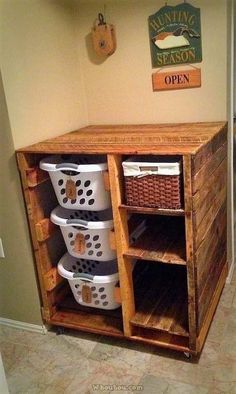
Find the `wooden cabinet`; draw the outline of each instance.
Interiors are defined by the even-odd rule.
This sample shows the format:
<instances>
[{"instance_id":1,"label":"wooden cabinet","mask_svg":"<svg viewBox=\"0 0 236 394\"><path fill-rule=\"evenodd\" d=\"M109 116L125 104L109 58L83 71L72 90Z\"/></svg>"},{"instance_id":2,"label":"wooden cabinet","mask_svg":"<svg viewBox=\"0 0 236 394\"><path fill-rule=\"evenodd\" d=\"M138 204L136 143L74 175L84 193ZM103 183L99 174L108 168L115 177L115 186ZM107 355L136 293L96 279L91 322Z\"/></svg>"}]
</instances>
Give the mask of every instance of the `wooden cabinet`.
<instances>
[{"instance_id":1,"label":"wooden cabinet","mask_svg":"<svg viewBox=\"0 0 236 394\"><path fill-rule=\"evenodd\" d=\"M216 123L172 124L167 125L89 126L76 131L17 151L17 157L23 188L40 288L43 320L52 325L127 338L198 355L202 348L227 276L226 236L227 230L226 212L227 146L227 128L224 122ZM106 154L107 158L115 231L115 238L118 260L122 307L113 311L108 311L83 307L75 302L67 282L58 275L56 267L59 259L66 250L59 229L49 221L50 212L58 204L50 181L46 173L39 169L39 161L47 155L56 153L95 154ZM131 155L178 155L182 161L183 173L183 209L176 210L126 206L122 161ZM132 245L129 241L131 227L145 216L147 225L145 231ZM133 260L137 260L134 270Z\"/></svg>"}]
</instances>

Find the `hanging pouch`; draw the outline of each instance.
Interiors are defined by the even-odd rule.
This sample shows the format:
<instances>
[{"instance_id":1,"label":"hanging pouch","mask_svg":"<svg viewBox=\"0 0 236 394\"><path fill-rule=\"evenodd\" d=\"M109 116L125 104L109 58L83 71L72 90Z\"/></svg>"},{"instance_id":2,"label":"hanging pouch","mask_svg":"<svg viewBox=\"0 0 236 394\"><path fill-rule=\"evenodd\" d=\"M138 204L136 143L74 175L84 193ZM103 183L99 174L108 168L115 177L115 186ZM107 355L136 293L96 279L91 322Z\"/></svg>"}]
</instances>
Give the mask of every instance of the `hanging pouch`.
<instances>
[{"instance_id":1,"label":"hanging pouch","mask_svg":"<svg viewBox=\"0 0 236 394\"><path fill-rule=\"evenodd\" d=\"M96 53L100 56L109 56L113 54L115 52L116 48L116 43L115 30L113 25L109 24L107 24L104 20L104 16L100 13L99 12L98 19L99 23L97 25L97 20L96 22L92 29L92 36L93 46Z\"/></svg>"}]
</instances>

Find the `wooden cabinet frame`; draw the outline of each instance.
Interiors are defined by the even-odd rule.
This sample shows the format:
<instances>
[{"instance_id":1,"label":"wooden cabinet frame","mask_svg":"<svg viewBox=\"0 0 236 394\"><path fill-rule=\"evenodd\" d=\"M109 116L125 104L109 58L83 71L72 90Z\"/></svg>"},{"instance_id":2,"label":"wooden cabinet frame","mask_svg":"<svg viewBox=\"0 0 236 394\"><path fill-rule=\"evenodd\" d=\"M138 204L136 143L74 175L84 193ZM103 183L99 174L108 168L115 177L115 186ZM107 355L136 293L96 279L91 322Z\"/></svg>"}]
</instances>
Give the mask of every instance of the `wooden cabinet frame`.
<instances>
[{"instance_id":1,"label":"wooden cabinet frame","mask_svg":"<svg viewBox=\"0 0 236 394\"><path fill-rule=\"evenodd\" d=\"M47 324L120 337L194 354L200 353L202 348L223 288L228 271L226 253L226 226L227 125L221 121L217 123L204 123L169 125L107 126L89 126L74 132L18 150L16 154L21 177L39 284L43 319ZM49 154L57 153L92 154L106 154L108 163L108 175L105 180L111 191L113 215L120 281L120 295L123 307L115 311L104 311L78 306L73 299L67 282L57 274L56 264L65 248L59 229L50 222L50 211L58 204L50 181L46 172L39 169L39 160ZM180 210L166 210L154 208L131 207L125 206L122 160L127 156L136 154L179 156L183 163L184 207ZM181 300L176 306L170 303L166 319L164 314L158 317L158 305L153 305L156 316L145 316L145 309L141 314L136 305L136 293L138 288L134 278L133 262L137 258L136 266L145 268L151 264L159 267L166 266L166 276L175 270L178 278L186 279L186 299L183 303L187 307L186 317L181 311ZM152 215L158 221L160 217L172 217L174 222L179 220L185 227L182 235L185 240L184 247L184 260L173 248L162 255L156 251L152 253L140 243L138 249L129 245L128 214L139 215ZM175 315L177 308L187 320L183 327L182 320ZM149 294L156 294L155 283ZM180 288L179 301L185 293ZM150 305L149 300L144 300L142 305ZM168 290L168 278L163 277L166 281ZM162 284L160 278L159 289ZM143 286L139 280L139 287ZM163 286L163 300L165 287ZM161 304L161 311L165 305Z\"/></svg>"}]
</instances>

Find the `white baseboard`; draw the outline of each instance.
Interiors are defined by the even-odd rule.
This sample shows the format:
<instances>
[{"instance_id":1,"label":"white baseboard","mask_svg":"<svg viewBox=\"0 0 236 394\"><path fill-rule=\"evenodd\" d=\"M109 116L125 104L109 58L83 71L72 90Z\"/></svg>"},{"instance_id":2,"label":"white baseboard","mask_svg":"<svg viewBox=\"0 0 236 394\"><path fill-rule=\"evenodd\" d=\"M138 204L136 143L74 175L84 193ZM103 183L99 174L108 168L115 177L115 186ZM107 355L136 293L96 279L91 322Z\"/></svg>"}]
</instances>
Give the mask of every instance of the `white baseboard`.
<instances>
[{"instance_id":1,"label":"white baseboard","mask_svg":"<svg viewBox=\"0 0 236 394\"><path fill-rule=\"evenodd\" d=\"M25 330L42 334L46 334L47 332L47 328L43 325L36 325L24 322L3 318L0 317L0 325L12 327L13 328Z\"/></svg>"},{"instance_id":2,"label":"white baseboard","mask_svg":"<svg viewBox=\"0 0 236 394\"><path fill-rule=\"evenodd\" d=\"M226 281L227 284L230 284L231 282L234 271L234 268L235 264L233 263L231 263L230 267Z\"/></svg>"}]
</instances>

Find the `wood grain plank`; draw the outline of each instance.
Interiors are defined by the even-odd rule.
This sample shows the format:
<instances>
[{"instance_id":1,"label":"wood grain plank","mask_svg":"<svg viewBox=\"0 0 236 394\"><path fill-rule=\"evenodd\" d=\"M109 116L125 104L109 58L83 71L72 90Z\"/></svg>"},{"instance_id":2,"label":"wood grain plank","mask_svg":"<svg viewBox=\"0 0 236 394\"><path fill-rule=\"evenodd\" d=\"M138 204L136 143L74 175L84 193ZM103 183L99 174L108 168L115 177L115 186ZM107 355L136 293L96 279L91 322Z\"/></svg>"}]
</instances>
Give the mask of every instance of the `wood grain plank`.
<instances>
[{"instance_id":1,"label":"wood grain plank","mask_svg":"<svg viewBox=\"0 0 236 394\"><path fill-rule=\"evenodd\" d=\"M213 295L209 306L204 318L200 332L197 339L197 350L199 353L202 349L209 329L216 309L218 303L224 286L225 284L228 273L228 265L227 262L222 270L221 274Z\"/></svg>"},{"instance_id":2,"label":"wood grain plank","mask_svg":"<svg viewBox=\"0 0 236 394\"><path fill-rule=\"evenodd\" d=\"M169 334L166 332L155 330L148 329L140 327L134 327L134 335L130 339L138 342L151 344L151 345L166 349L170 349L181 352L187 352L194 353L189 349L188 342L188 338L183 336L179 336L171 334Z\"/></svg>"},{"instance_id":3,"label":"wood grain plank","mask_svg":"<svg viewBox=\"0 0 236 394\"><path fill-rule=\"evenodd\" d=\"M198 270L197 275L197 279L198 293L200 297L202 290L202 288L206 282L209 276L209 272L213 264L215 269L219 260L226 249L226 244L227 242L226 238L227 232L227 202L225 201L224 205L223 205L214 219L205 236L200 246L196 252L196 259Z\"/></svg>"},{"instance_id":4,"label":"wood grain plank","mask_svg":"<svg viewBox=\"0 0 236 394\"><path fill-rule=\"evenodd\" d=\"M132 260L124 256L124 251L128 248L129 244L128 221L127 212L123 210L119 210L123 196L122 171L122 157L120 156L108 155L108 169L110 180L110 185L112 196L112 203L115 233L119 274L121 293L122 307L124 331L126 336L131 336L130 318L135 314L134 295L133 289L132 268L133 270Z\"/></svg>"},{"instance_id":5,"label":"wood grain plank","mask_svg":"<svg viewBox=\"0 0 236 394\"><path fill-rule=\"evenodd\" d=\"M130 206L123 204L121 204L120 209L125 209L129 212L131 213L150 214L156 215L173 216L184 216L185 214L184 210L182 209L165 209L146 207L138 207Z\"/></svg>"},{"instance_id":6,"label":"wood grain plank","mask_svg":"<svg viewBox=\"0 0 236 394\"><path fill-rule=\"evenodd\" d=\"M56 325L64 327L72 328L78 330L112 336L123 337L122 324L122 319L115 319L114 316L109 317L103 314L99 314L87 313L82 311L72 312L61 310L55 313L48 321L49 324Z\"/></svg>"},{"instance_id":7,"label":"wood grain plank","mask_svg":"<svg viewBox=\"0 0 236 394\"><path fill-rule=\"evenodd\" d=\"M48 174L47 172L42 170L38 167L34 167L32 168L28 168L24 171L26 171L26 175L28 187L35 187L40 184L48 180L49 178Z\"/></svg>"},{"instance_id":8,"label":"wood grain plank","mask_svg":"<svg viewBox=\"0 0 236 394\"><path fill-rule=\"evenodd\" d=\"M213 267L209 272L209 276L206 282L198 301L199 305L198 320L198 332L201 330L203 323L207 313L208 308L209 308L218 282L224 268L227 262L226 257L226 251L221 258L219 262L215 268L214 264Z\"/></svg>"},{"instance_id":9,"label":"wood grain plank","mask_svg":"<svg viewBox=\"0 0 236 394\"><path fill-rule=\"evenodd\" d=\"M227 124L223 124L215 135L212 135L208 142L204 144L201 146L196 154L194 162L192 172L193 170L193 175L197 173L198 173L201 168L211 156L215 154L215 153L227 140L227 135L228 131L227 128Z\"/></svg>"},{"instance_id":10,"label":"wood grain plank","mask_svg":"<svg viewBox=\"0 0 236 394\"><path fill-rule=\"evenodd\" d=\"M196 288L196 279L195 256L194 254L195 250L195 236L193 228L193 216L192 212L193 208L192 187L192 171L193 161L192 157L189 155L183 157L184 188L185 213L186 249L187 271L188 300L189 338L189 346L192 351L196 351L197 343L197 335L196 331L197 325L197 316L198 310Z\"/></svg>"},{"instance_id":11,"label":"wood grain plank","mask_svg":"<svg viewBox=\"0 0 236 394\"><path fill-rule=\"evenodd\" d=\"M197 193L193 196L193 207L194 211L199 211L201 208L203 211L202 213L203 217L209 207L216 194L219 193L223 186L226 184L227 180L226 173L227 175L227 159L224 159L211 176L211 177L207 178L208 180L204 187Z\"/></svg>"},{"instance_id":12,"label":"wood grain plank","mask_svg":"<svg viewBox=\"0 0 236 394\"><path fill-rule=\"evenodd\" d=\"M51 291L60 284L64 280L59 274L56 267L52 267L44 276L44 283L46 291Z\"/></svg>"},{"instance_id":13,"label":"wood grain plank","mask_svg":"<svg viewBox=\"0 0 236 394\"><path fill-rule=\"evenodd\" d=\"M225 122L205 123L168 124L155 125L137 125L89 126L37 144L18 150L24 152L59 153L70 153L74 152L83 153L106 153L119 154L123 153L128 154L143 153L145 152L151 154L157 153L162 154L186 154L195 153L212 139L216 137L225 126ZM202 155L202 153L199 153L199 160Z\"/></svg>"},{"instance_id":14,"label":"wood grain plank","mask_svg":"<svg viewBox=\"0 0 236 394\"><path fill-rule=\"evenodd\" d=\"M198 248L205 237L205 235L208 231L210 227L212 222L217 214L222 205L225 203L226 199L226 186L224 186L222 190L216 195L204 217L202 219L202 214L196 215L198 214L194 214L193 217L194 228L196 231L196 248Z\"/></svg>"},{"instance_id":15,"label":"wood grain plank","mask_svg":"<svg viewBox=\"0 0 236 394\"><path fill-rule=\"evenodd\" d=\"M216 152L215 154L210 157L207 161L195 175L194 173L193 180L193 192L194 194L206 186L206 180L209 180L212 175L226 157L227 155L227 142L225 142Z\"/></svg>"},{"instance_id":16,"label":"wood grain plank","mask_svg":"<svg viewBox=\"0 0 236 394\"><path fill-rule=\"evenodd\" d=\"M50 239L51 235L59 228L57 226L53 224L49 218L45 218L36 223L35 226L36 236L38 241L41 242L46 241L49 237Z\"/></svg>"},{"instance_id":17,"label":"wood grain plank","mask_svg":"<svg viewBox=\"0 0 236 394\"><path fill-rule=\"evenodd\" d=\"M38 242L36 233L35 228L35 224L45 217L43 217L43 209L41 208L40 201L36 202L36 194L34 193L34 189L29 189L27 186L26 172L25 171L28 161L27 157L22 153L18 153L17 156L21 178L22 184L22 188L25 204L28 215L28 221L29 225L32 244L34 250L35 262L37 270L37 276L40 288L40 294L39 294L43 307L44 311L46 315L51 316L53 312L53 299L51 295L47 292L44 286L44 279L43 275L54 266L51 263L50 258L45 262L44 258L46 245L42 244L40 249L40 245Z\"/></svg>"}]
</instances>

